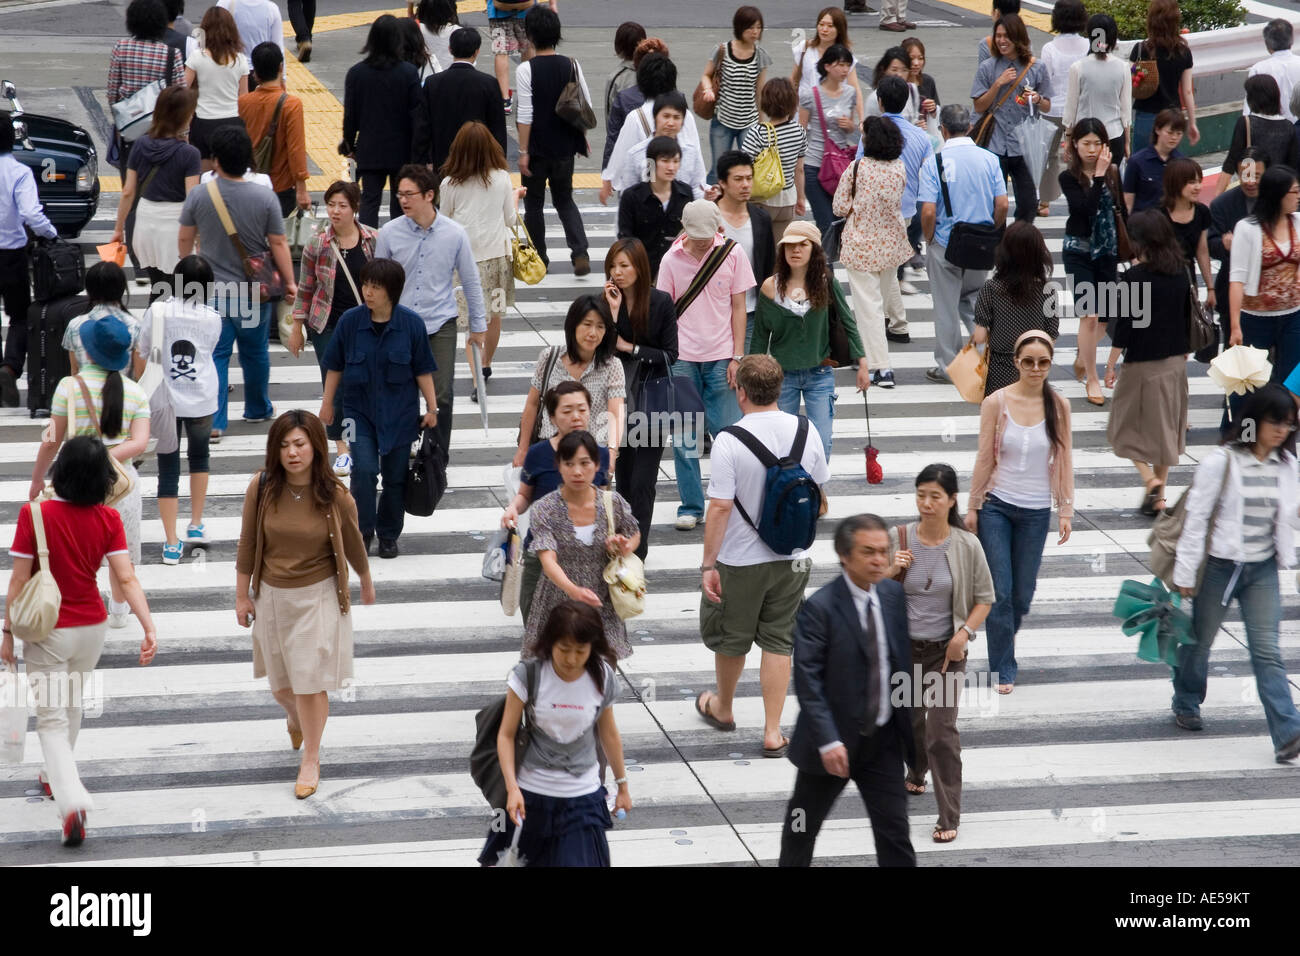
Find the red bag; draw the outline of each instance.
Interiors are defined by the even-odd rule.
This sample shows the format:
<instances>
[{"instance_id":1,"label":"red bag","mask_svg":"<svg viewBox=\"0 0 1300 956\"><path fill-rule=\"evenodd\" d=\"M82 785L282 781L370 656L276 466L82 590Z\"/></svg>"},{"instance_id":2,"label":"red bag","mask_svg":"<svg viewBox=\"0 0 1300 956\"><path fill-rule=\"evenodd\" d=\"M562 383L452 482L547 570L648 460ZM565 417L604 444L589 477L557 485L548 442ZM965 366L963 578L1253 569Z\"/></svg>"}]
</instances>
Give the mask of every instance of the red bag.
<instances>
[{"instance_id":1,"label":"red bag","mask_svg":"<svg viewBox=\"0 0 1300 956\"><path fill-rule=\"evenodd\" d=\"M822 163L819 169L818 182L827 193L834 194L845 170L854 162L855 150L842 148L835 144L829 136L818 87L814 85L814 97L823 132L824 148Z\"/></svg>"}]
</instances>

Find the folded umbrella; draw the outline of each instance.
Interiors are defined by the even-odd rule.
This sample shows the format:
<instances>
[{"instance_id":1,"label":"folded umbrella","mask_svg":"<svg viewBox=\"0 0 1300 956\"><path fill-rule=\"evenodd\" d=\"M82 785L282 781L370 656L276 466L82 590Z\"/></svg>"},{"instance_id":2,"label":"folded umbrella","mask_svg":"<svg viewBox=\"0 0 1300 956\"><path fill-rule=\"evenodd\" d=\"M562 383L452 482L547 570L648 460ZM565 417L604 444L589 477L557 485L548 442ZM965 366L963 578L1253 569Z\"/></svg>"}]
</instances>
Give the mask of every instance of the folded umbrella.
<instances>
[{"instance_id":1,"label":"folded umbrella","mask_svg":"<svg viewBox=\"0 0 1300 956\"><path fill-rule=\"evenodd\" d=\"M868 444L863 448L866 461L866 473L867 481L871 484L877 484L883 482L883 470L878 461L878 450L872 444L870 429L869 408L866 391L863 392L868 434Z\"/></svg>"},{"instance_id":2,"label":"folded umbrella","mask_svg":"<svg viewBox=\"0 0 1300 956\"><path fill-rule=\"evenodd\" d=\"M1113 615L1123 620L1122 629L1126 635L1139 634L1138 657L1142 660L1152 662L1164 661L1171 667L1176 666L1176 654L1178 645L1194 643L1191 627L1191 616L1181 605L1181 596L1166 589L1157 577L1149 585L1133 580L1126 580L1122 584L1113 609Z\"/></svg>"},{"instance_id":3,"label":"folded umbrella","mask_svg":"<svg viewBox=\"0 0 1300 956\"><path fill-rule=\"evenodd\" d=\"M471 367L474 383L478 393L478 405L485 436L489 435L486 385L482 369L481 354L478 344L471 343L470 347L471 355Z\"/></svg>"}]
</instances>

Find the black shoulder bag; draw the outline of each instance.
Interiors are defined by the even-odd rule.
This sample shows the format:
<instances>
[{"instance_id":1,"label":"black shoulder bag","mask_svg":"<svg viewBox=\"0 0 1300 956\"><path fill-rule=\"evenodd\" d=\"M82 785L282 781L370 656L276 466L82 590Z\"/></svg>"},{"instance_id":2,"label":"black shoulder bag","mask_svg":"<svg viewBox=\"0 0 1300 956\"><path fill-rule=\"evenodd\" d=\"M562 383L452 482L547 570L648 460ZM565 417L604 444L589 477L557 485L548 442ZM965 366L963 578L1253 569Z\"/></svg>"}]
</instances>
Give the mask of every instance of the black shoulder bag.
<instances>
[{"instance_id":1,"label":"black shoulder bag","mask_svg":"<svg viewBox=\"0 0 1300 956\"><path fill-rule=\"evenodd\" d=\"M1003 237L1004 228L989 224L976 224L954 221L951 228L949 239L945 252L945 260L959 268L986 271L993 269L996 248ZM954 218L941 152L935 154L937 169L947 217Z\"/></svg>"}]
</instances>

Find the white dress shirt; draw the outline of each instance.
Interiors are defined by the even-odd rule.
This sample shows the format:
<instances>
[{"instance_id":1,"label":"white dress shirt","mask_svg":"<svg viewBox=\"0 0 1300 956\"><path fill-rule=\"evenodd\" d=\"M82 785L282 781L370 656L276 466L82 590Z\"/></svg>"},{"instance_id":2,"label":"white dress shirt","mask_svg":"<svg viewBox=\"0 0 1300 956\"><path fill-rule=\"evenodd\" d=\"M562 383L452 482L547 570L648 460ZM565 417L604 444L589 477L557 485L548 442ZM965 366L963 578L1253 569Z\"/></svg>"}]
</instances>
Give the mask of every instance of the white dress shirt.
<instances>
[{"instance_id":1,"label":"white dress shirt","mask_svg":"<svg viewBox=\"0 0 1300 956\"><path fill-rule=\"evenodd\" d=\"M889 686L888 643L882 611L877 590L874 585L867 591L856 586L847 573L842 574L852 598L858 620L866 632L868 610L874 615L875 631L879 709L875 721L876 727L882 727L889 722L891 715ZM844 744L838 739L819 748L821 755Z\"/></svg>"},{"instance_id":2,"label":"white dress shirt","mask_svg":"<svg viewBox=\"0 0 1300 956\"><path fill-rule=\"evenodd\" d=\"M1254 64L1248 72L1248 77L1264 74L1274 77L1278 84L1283 117L1294 123L1298 117L1291 111L1291 97L1293 89L1300 81L1300 59L1289 49L1274 52L1271 56ZM1243 102L1242 115L1249 115L1249 108Z\"/></svg>"}]
</instances>

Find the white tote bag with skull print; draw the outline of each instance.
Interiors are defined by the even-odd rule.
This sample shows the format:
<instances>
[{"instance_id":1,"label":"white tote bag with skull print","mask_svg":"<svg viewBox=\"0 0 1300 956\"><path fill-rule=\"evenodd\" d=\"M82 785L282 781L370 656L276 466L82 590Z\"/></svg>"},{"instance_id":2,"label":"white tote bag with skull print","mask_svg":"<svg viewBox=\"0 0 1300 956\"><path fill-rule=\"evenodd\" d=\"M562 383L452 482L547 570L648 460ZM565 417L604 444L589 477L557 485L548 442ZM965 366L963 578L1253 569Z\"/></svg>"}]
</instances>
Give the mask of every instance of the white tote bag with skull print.
<instances>
[{"instance_id":1,"label":"white tote bag with skull print","mask_svg":"<svg viewBox=\"0 0 1300 956\"><path fill-rule=\"evenodd\" d=\"M150 436L147 451L166 454L177 451L179 447L179 437L176 430L175 414L171 403L169 391L164 385L165 371L163 360L164 332L164 306L159 302L150 307L151 321L147 363L138 383L149 398L150 408Z\"/></svg>"}]
</instances>

